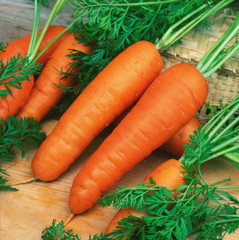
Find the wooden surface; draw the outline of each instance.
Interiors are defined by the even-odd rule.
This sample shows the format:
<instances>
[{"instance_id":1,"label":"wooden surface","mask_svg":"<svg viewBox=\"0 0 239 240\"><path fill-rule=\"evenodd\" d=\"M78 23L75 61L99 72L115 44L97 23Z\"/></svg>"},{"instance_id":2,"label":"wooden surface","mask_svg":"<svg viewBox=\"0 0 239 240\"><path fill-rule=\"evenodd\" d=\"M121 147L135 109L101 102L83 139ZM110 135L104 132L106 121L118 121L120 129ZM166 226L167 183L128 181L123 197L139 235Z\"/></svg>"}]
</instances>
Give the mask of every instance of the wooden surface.
<instances>
[{"instance_id":1,"label":"wooden surface","mask_svg":"<svg viewBox=\"0 0 239 240\"><path fill-rule=\"evenodd\" d=\"M99 135L90 145L70 168L67 172L54 182L46 183L38 181L33 183L19 186L19 192L3 192L0 196L0 239L9 240L37 240L41 239L41 232L45 227L49 227L53 219L59 220L66 220L70 213L67 203L70 189L72 181L80 168L100 143L109 133L112 129L108 128ZM7 42L30 33L31 29L31 23L33 10L32 1L28 0L24 1L20 0L15 1L11 0L0 0L0 41ZM89 234L93 235L104 231L106 226L113 216L115 212L111 207L103 208L97 205L83 214L76 216L66 228L72 229L84 240L88 239ZM148 173L161 162L172 156L159 150L157 150L130 171L124 175L122 179L106 192L111 192L119 185L133 186L138 182L143 180ZM210 182L230 177L232 180L230 185L237 185L239 181L239 171L231 164L222 159L217 159L203 165L203 173L205 173L206 179ZM36 149L30 146L24 159L19 156L12 162L3 166L10 175L10 181L13 182L26 179L32 176L30 165L33 156ZM65 9L58 17L54 23L61 24L67 24L72 17L69 9ZM53 119L48 121L42 122L43 130L48 133L52 130L56 123ZM40 24L43 25L50 9L44 8ZM239 232L224 238L230 240L234 240L239 239ZM238 189L230 191L237 197L239 197ZM183 43L187 46L187 40Z\"/></svg>"},{"instance_id":2,"label":"wooden surface","mask_svg":"<svg viewBox=\"0 0 239 240\"><path fill-rule=\"evenodd\" d=\"M70 168L58 179L50 183L46 183L39 181L32 183L19 186L19 191L15 192L5 192L1 193L1 205L0 209L1 223L0 239L15 240L15 239L22 240L30 239L31 240L40 240L41 232L45 227L49 227L54 218L58 221L67 219L70 213L67 203L70 189L72 181L80 168L105 137L110 133L111 129L109 127L99 135ZM81 215L77 215L67 227L67 229L73 229L75 233L78 233L82 240L88 240L89 234L93 235L104 231L108 223L116 212L110 207L103 208L96 204L95 206ZM142 181L147 174L160 163L172 156L159 150L157 150L130 171L124 175L124 177L105 193L111 192L119 185L133 186L138 182ZM230 177L231 179L230 185L236 185L239 181L239 177L238 170L233 165L222 159L217 159L203 165L202 171L205 175L208 182L212 182ZM36 149L30 147L24 159L19 156L11 163L4 166L7 170L11 177L11 182L14 182L27 179L32 177L30 163ZM54 120L42 123L43 129L48 133L52 130L56 123ZM239 238L239 233L226 237L227 240L235 240ZM238 190L231 190L230 192L237 197L239 197Z\"/></svg>"}]
</instances>

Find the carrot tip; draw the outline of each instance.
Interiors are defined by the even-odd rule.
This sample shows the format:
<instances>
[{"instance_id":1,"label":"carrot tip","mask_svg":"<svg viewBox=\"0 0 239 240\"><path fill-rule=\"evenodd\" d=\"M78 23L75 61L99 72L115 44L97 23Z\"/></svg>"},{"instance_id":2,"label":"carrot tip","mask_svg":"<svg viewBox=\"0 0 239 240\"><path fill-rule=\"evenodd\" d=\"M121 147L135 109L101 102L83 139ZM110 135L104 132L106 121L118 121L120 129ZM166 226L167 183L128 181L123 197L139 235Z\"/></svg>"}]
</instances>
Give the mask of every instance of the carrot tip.
<instances>
[{"instance_id":1,"label":"carrot tip","mask_svg":"<svg viewBox=\"0 0 239 240\"><path fill-rule=\"evenodd\" d=\"M28 183L34 182L38 179L35 177L31 177L33 178L30 178L26 180L21 181L11 184L11 186L15 186Z\"/></svg>"},{"instance_id":2,"label":"carrot tip","mask_svg":"<svg viewBox=\"0 0 239 240\"><path fill-rule=\"evenodd\" d=\"M74 218L75 214L73 213L71 213L65 222L64 226L65 226L70 223L70 221Z\"/></svg>"}]
</instances>

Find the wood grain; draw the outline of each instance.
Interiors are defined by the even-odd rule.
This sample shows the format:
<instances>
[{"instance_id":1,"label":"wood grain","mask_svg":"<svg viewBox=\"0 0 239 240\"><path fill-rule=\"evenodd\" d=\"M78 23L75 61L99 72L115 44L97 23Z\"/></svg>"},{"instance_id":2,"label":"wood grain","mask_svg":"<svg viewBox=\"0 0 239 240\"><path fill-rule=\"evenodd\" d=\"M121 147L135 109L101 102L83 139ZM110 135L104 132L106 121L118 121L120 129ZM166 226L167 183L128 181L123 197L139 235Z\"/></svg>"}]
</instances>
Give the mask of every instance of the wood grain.
<instances>
[{"instance_id":1,"label":"wood grain","mask_svg":"<svg viewBox=\"0 0 239 240\"><path fill-rule=\"evenodd\" d=\"M89 146L71 167L58 179L52 182L47 183L39 181L33 183L22 185L18 187L19 191L15 192L3 192L0 197L1 201L0 213L1 219L1 229L0 233L1 239L15 240L16 239L23 240L27 239L36 240L40 240L41 232L45 227L49 227L53 219L59 221L67 219L70 213L67 203L70 189L73 180L78 171L89 157L110 132L111 128L109 127L100 134ZM107 225L116 212L110 207L103 208L96 203L93 208L80 215L77 215L69 224L66 229L72 229L80 236L82 240L87 240L90 234L92 235L104 232ZM124 175L122 179L106 192L105 194L113 191L119 185L134 186L137 182L141 182L148 173L159 164L172 156L159 150L157 150L130 171ZM236 185L239 181L239 177L238 170L233 165L222 159L216 159L202 166L202 171L209 183L230 177L231 179L230 185ZM32 174L30 166L31 160L36 150L30 145L26 155L23 159L20 155L10 164L3 166L11 176L10 183L30 178ZM57 122L52 119L42 123L43 130L49 134ZM236 240L239 236L239 232L228 236L225 240ZM238 198L239 192L235 190L229 191Z\"/></svg>"},{"instance_id":2,"label":"wood grain","mask_svg":"<svg viewBox=\"0 0 239 240\"><path fill-rule=\"evenodd\" d=\"M12 41L20 37L22 37L30 33L32 29L32 23L34 10L33 1L31 0L0 0L0 42L6 42ZM66 5L63 9L59 14L54 20L51 24L63 25L67 26L72 21L73 17L70 6ZM42 7L41 16L39 25L39 29L43 27L47 19L54 4L55 0L49 0L49 7Z\"/></svg>"},{"instance_id":3,"label":"wood grain","mask_svg":"<svg viewBox=\"0 0 239 240\"><path fill-rule=\"evenodd\" d=\"M46 183L38 181L32 183L19 186L19 191L15 192L6 192L0 193L0 239L9 240L41 240L41 232L45 227L49 227L54 218L58 221L67 219L70 213L67 203L70 189L73 179L86 160L111 131L110 126L100 134L90 145L70 168L60 178L53 182ZM31 0L0 0L0 41L7 42L18 38L30 33L32 28L33 6ZM76 216L67 227L67 229L73 229L75 233L78 233L82 240L87 240L89 235L93 235L104 231L108 223L116 212L111 207L103 208L96 204L94 207L83 214ZM119 185L133 186L138 182L143 180L148 173L159 164L172 156L164 152L157 150L130 171L124 175L124 177L105 193L112 192ZM209 182L219 180L230 177L232 180L230 184L237 185L239 181L239 171L231 164L222 159L217 159L203 165L203 172ZM30 169L31 160L36 150L33 146L28 146L28 150L26 156L22 159L20 154L11 162L3 166L10 175L10 183L26 179L32 176L31 167ZM69 8L65 8L56 19L53 23L66 25L72 20L72 14ZM43 130L49 134L57 122L53 120L48 120L41 123ZM50 9L45 8L42 12L40 26L43 26L48 16ZM227 236L225 240L234 240L239 239L239 230L237 233ZM235 190L230 191L237 197L239 197L239 192ZM183 43L186 46L189 41L189 39ZM55 1L50 1L51 7ZM203 50L199 52L203 55Z\"/></svg>"}]
</instances>

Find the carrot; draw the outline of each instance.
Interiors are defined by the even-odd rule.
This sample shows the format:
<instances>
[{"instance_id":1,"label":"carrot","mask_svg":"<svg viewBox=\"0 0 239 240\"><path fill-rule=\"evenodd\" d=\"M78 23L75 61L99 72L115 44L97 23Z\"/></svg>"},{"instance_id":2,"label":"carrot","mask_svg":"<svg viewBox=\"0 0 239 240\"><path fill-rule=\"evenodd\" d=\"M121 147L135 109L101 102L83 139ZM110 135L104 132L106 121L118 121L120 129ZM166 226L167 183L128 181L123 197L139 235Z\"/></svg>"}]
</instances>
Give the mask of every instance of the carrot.
<instances>
[{"instance_id":1,"label":"carrot","mask_svg":"<svg viewBox=\"0 0 239 240\"><path fill-rule=\"evenodd\" d=\"M91 82L62 116L53 131L41 145L37 151L32 161L32 170L37 179L45 181L50 181L55 179L61 175L74 161L95 137L121 113L136 101L141 95L153 80L161 71L163 64L161 57L154 44L145 41L141 41L134 44L121 53L115 59L109 63L105 69L97 75L95 79Z\"/></svg>"},{"instance_id":2,"label":"carrot","mask_svg":"<svg viewBox=\"0 0 239 240\"><path fill-rule=\"evenodd\" d=\"M184 151L184 143L189 143L190 135L193 135L194 131L197 131L200 126L202 126L202 123L195 117L194 117L187 123L174 135L164 144L160 148L172 154L177 157L183 156L182 155Z\"/></svg>"},{"instance_id":3,"label":"carrot","mask_svg":"<svg viewBox=\"0 0 239 240\"><path fill-rule=\"evenodd\" d=\"M70 68L71 63L68 56L66 55L70 54L70 50L73 49L89 54L91 51L91 47L87 46L82 43L78 43L73 34L70 34L59 44L50 57L49 61L47 63L36 81L33 89L31 93L29 98L24 106L19 113L17 117L31 117L39 121L54 107L63 96L62 89L56 85L62 84L64 86L68 86L72 85L71 78L63 79L60 71L67 72L74 72L74 69Z\"/></svg>"},{"instance_id":4,"label":"carrot","mask_svg":"<svg viewBox=\"0 0 239 240\"><path fill-rule=\"evenodd\" d=\"M228 44L239 34L239 13L230 27L209 50L199 62L196 67L185 63L177 64L169 68L162 73L153 81L133 108L102 143L99 147L90 157L81 169L75 178L71 187L68 205L73 214L78 214L83 212L92 207L96 203L102 192L107 190L111 186L126 172L158 148L167 141L195 115L205 101L208 93L208 87L206 78L212 75L228 59L238 53L239 49L239 45L227 48ZM223 151L223 154L237 147L238 145ZM233 123L232 127L237 124L238 118ZM220 127L222 122L216 122ZM228 141L229 145L234 138ZM219 135L217 139L221 139ZM216 157L215 153L212 157ZM210 134L215 134L215 131ZM223 142L222 147L225 146ZM221 135L225 132L224 130Z\"/></svg>"},{"instance_id":5,"label":"carrot","mask_svg":"<svg viewBox=\"0 0 239 240\"><path fill-rule=\"evenodd\" d=\"M164 143L195 115L206 99L208 91L207 82L198 69L188 64L177 64L166 70L157 77L148 88L133 108L91 156L84 165L74 180L70 193L69 202L69 207L73 213L79 214L92 207L102 193L120 179L123 174Z\"/></svg>"},{"instance_id":6,"label":"carrot","mask_svg":"<svg viewBox=\"0 0 239 240\"><path fill-rule=\"evenodd\" d=\"M172 154L177 157L183 156L182 155L184 151L184 143L189 143L189 139L190 135L193 135L194 131L199 129L198 128L203 125L202 124L196 117L193 117L189 122L184 125L181 129L166 142L159 148L162 149L167 152ZM122 119L127 115L132 108L129 108L123 113L115 119L113 123L115 126L119 124Z\"/></svg>"},{"instance_id":7,"label":"carrot","mask_svg":"<svg viewBox=\"0 0 239 240\"><path fill-rule=\"evenodd\" d=\"M28 35L8 43L6 50L6 51L1 53L0 56L0 60L3 60L3 64L6 65L9 60L13 57L21 53L21 57L24 58L27 54L29 45L31 38L31 34ZM44 37L39 47L38 52L39 52L45 48L51 41L65 29L65 26L59 26L53 25L48 28ZM41 55L37 61L38 63L45 64L49 57L56 47L66 36L70 34L70 32L67 32L53 44ZM38 30L38 36L41 31L42 30Z\"/></svg>"},{"instance_id":8,"label":"carrot","mask_svg":"<svg viewBox=\"0 0 239 240\"><path fill-rule=\"evenodd\" d=\"M7 95L5 98L0 100L0 119L1 117L4 121L5 120L9 117L7 116L15 115L23 106L27 100L33 87L34 83L34 78L31 74L31 76L29 76L29 80L23 81L21 85L21 88L17 88L12 86L9 87L12 92L12 93ZM4 84L0 85L0 90L6 89L5 88ZM7 79L4 81L9 81L13 78L12 77Z\"/></svg>"},{"instance_id":9,"label":"carrot","mask_svg":"<svg viewBox=\"0 0 239 240\"><path fill-rule=\"evenodd\" d=\"M185 184L185 181L183 179L182 166L180 161L173 159L171 159L159 165L147 175L143 182L145 183L149 183L150 181L150 177L152 177L156 184L160 186L164 186L170 189L175 189L182 184ZM129 215L129 214L132 215L140 217L143 214L138 213L131 207L132 208L122 209L122 208L117 212L108 225L106 229L104 234L106 234L114 231L118 225L118 222ZM173 196L176 197L176 192L172 192Z\"/></svg>"},{"instance_id":10,"label":"carrot","mask_svg":"<svg viewBox=\"0 0 239 240\"><path fill-rule=\"evenodd\" d=\"M201 164L223 155L231 162L238 165L238 149L239 129L235 129L235 127L238 123L239 119L237 118L233 119L232 116L239 110L239 95L237 95L227 107L219 112L208 121L196 134L197 137L191 138L192 145L187 145L186 151L184 153L178 160L174 159L170 159L156 167L145 179L143 183L150 183L150 177L152 177L156 184L174 190L171 192L174 199L177 199L178 187L188 184L185 193L188 194L191 201L194 196L194 199L200 199L203 201L199 203L193 202L193 205L197 206L201 205L205 213L205 207L211 207L208 201L203 200L201 199L208 196L208 191L215 193L215 183L212 184L212 188L204 181L200 168ZM124 208L120 208L108 225L104 233L111 237L114 235L113 239L123 239L120 233L124 229L116 229L120 227L119 223L123 218L127 218L130 215L141 217L142 213L141 214L135 211L132 205L137 205L137 203L132 204L132 197L122 197L119 202L118 196L125 196L123 188L121 186L117 194L110 194L103 197L100 202L103 207L113 205L113 207L118 206L124 206ZM191 218L185 212L185 208L182 210L184 204L179 202L181 211L183 214L184 212L188 219L191 223ZM205 191L198 191L197 187L202 188L203 184L205 184ZM170 210L173 205L169 203L166 210ZM221 184L228 180L223 180L216 183ZM168 216L168 212L157 210L162 213L163 212ZM195 181L196 176L200 178L200 181ZM185 176L189 173L186 184ZM142 196L142 192L138 192L138 196ZM194 193L189 194L191 187L193 192ZM125 201L130 203L128 205L124 205ZM208 217L212 220L212 214ZM127 226L126 220L123 225ZM215 202L218 203L219 196ZM232 185L227 188L234 188ZM202 198L198 195L202 193ZM165 205L161 207L165 210ZM130 195L127 189L127 195ZM110 195L114 195L114 197L109 197ZM125 208L125 206L130 206L129 208ZM233 120L228 121L231 117ZM195 213L190 210L191 214ZM147 235L143 237L147 239ZM163 197L158 201L163 200ZM126 230L124 233L124 238L125 236ZM189 224L190 228L193 227ZM106 199L112 199L109 201ZM222 211L220 208L220 214ZM161 227L163 225L157 225ZM204 201L205 205L202 204Z\"/></svg>"}]
</instances>

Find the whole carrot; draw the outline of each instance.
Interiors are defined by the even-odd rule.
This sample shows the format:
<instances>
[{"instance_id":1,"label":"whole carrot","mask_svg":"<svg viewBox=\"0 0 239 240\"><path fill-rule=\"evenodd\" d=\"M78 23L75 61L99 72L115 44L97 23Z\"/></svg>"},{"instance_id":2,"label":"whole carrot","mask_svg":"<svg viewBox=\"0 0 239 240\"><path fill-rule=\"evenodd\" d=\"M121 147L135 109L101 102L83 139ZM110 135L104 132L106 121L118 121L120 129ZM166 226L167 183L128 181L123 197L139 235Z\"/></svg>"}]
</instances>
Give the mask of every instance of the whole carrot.
<instances>
[{"instance_id":1,"label":"whole carrot","mask_svg":"<svg viewBox=\"0 0 239 240\"><path fill-rule=\"evenodd\" d=\"M62 116L54 129L37 151L32 161L32 170L37 179L45 181L50 181L55 179L63 173L73 162L95 137L121 113L136 101L141 95L153 80L160 72L163 65L161 57L154 44L144 41L140 41L128 48L120 54L101 72L92 81L78 97L75 101Z\"/></svg>"},{"instance_id":2,"label":"whole carrot","mask_svg":"<svg viewBox=\"0 0 239 240\"><path fill-rule=\"evenodd\" d=\"M103 142L87 161L74 179L69 198L69 207L74 214L82 213L93 206L100 196L102 192L106 190L122 177L122 175L129 170L148 155L167 141L196 114L206 99L208 91L208 86L205 78L209 77L213 73L228 59L239 52L239 44L226 49L227 45L239 34L239 13L230 27L209 50L195 67L189 64L177 64L166 70L155 79L132 109L107 138Z\"/></svg>"},{"instance_id":3,"label":"whole carrot","mask_svg":"<svg viewBox=\"0 0 239 240\"><path fill-rule=\"evenodd\" d=\"M0 53L0 60L3 60L3 64L6 65L7 61L8 61L13 57L21 53L21 57L24 58L27 54L31 38L31 34L28 35L11 42L9 42L5 51L5 52ZM44 37L39 47L38 52L42 50L57 36L65 29L65 26L59 25L60 26L54 25L53 25L48 28ZM37 61L38 63L45 64L49 57L56 47L66 36L70 34L70 32L67 32L60 38L50 47L41 55ZM38 36L41 31L42 30L38 30Z\"/></svg>"},{"instance_id":4,"label":"whole carrot","mask_svg":"<svg viewBox=\"0 0 239 240\"><path fill-rule=\"evenodd\" d=\"M53 180L67 169L69 166L82 151L101 130L105 128L116 117L135 102L145 90L150 83L148 82L144 85L143 90L136 90L139 83L135 83L135 87L134 91L130 91L127 84L124 87L117 84L107 86L108 91L101 94L98 93L98 84L94 84L100 80L94 81L89 88L91 92L97 92L98 99L94 98L92 93L89 93L90 98L83 100L85 94L79 97L80 100L75 101L67 114L63 116L53 133L57 136L58 144L55 140L55 137L49 136L37 153L33 160L33 171L37 178L47 181L49 180ZM146 71L144 67L148 68L147 64L151 61L147 52L148 47L144 50L138 49L131 55L134 60L133 67L128 62L122 63L127 60L132 61L131 57L125 57L119 65L115 60L113 60L114 64L110 63L103 72L98 75L95 79L99 79L107 72L112 75L118 79L121 77L126 79L121 79L123 85L127 82L134 84L135 76L141 71L150 79L154 74L155 78L160 71L158 66L161 62L158 57L152 64L151 72ZM159 39L152 48L156 53L156 49L161 50L165 49L193 28L195 24L200 22L208 16L217 11L227 4L225 0L223 3L217 4L211 8L202 12L206 5L202 6L191 13L190 16L197 16L196 21L190 21L188 17L183 18L180 22L172 25L163 38ZM69 123L69 127L62 125L69 122L65 119L71 116L76 116L71 112L74 112L78 111L79 115L87 116L85 122L80 131L75 131L78 127L78 117L73 123ZM120 98L116 101L124 105L121 106L115 104L115 99L112 100L110 96L113 87L113 92L120 90L126 91L125 93L118 96ZM51 151L52 148L51 158L59 160L57 161L44 161L46 152ZM72 141L78 141L78 140L82 142L83 147L78 149L71 149L76 144L71 144ZM109 103L105 103L103 101L102 96L109 95L108 99ZM104 84L103 89L110 82L109 80L105 81L101 80ZM100 109L105 108L102 113L105 113L106 117L101 115L101 110L98 111L98 105ZM93 130L87 131L92 127L93 121L97 121L97 125L94 124ZM123 96L130 96L130 101L125 100ZM92 112L99 112L96 118L93 116ZM175 29L180 29L181 25L184 29L184 31L178 31ZM79 110L79 105L84 106L84 110ZM87 135L87 132L89 136L83 140L82 135ZM135 45L146 43L145 41L141 41L141 43L136 43ZM134 49L131 45L128 49ZM60 146L51 147L56 144ZM89 99L94 99L94 101L89 101ZM65 129L68 129L67 133L65 133ZM71 131L75 133L73 137ZM67 161L64 156L68 156ZM131 75L134 71L136 74ZM112 107L108 108L108 104ZM83 121L83 117L79 120ZM47 177L47 175L51 175L51 177ZM158 65L156 68L154 64ZM115 93L112 95L116 97ZM83 111L84 115L80 112ZM127 102L124 104L121 102ZM62 150L56 150L57 148ZM99 123L100 127L97 126Z\"/></svg>"},{"instance_id":5,"label":"whole carrot","mask_svg":"<svg viewBox=\"0 0 239 240\"><path fill-rule=\"evenodd\" d=\"M149 183L150 181L150 177L152 177L156 184L160 186L164 186L170 189L175 189L182 184L186 184L183 178L184 177L182 171L182 166L180 161L173 159L171 159L159 165L147 175L143 182L145 183ZM118 225L118 222L129 215L140 216L143 214L138 213L131 207L132 208L122 209L122 208L117 212L108 225L106 229L104 234L110 233L114 231ZM173 196L176 197L176 192L172 192Z\"/></svg>"},{"instance_id":6,"label":"whole carrot","mask_svg":"<svg viewBox=\"0 0 239 240\"><path fill-rule=\"evenodd\" d=\"M66 72L74 72L75 69L70 68L71 62L70 58L66 55L70 54L71 48L88 54L91 52L91 47L83 44L85 43L78 43L73 34L70 34L59 44L50 56L50 58L43 69L36 81L32 91L29 98L24 106L18 114L18 117L31 117L39 121L54 107L63 96L62 90L57 85L69 86L73 84L70 77L66 79L62 79L61 71Z\"/></svg>"},{"instance_id":7,"label":"whole carrot","mask_svg":"<svg viewBox=\"0 0 239 240\"><path fill-rule=\"evenodd\" d=\"M207 83L205 79L198 69L189 64L177 64L166 70L155 79L132 109L100 146L91 156L84 165L74 180L70 193L69 202L69 206L72 212L76 214L81 213L90 208L98 199L103 191L107 189L120 179L123 174L128 171L139 162L164 143L195 115L206 99L208 91Z\"/></svg>"},{"instance_id":8,"label":"whole carrot","mask_svg":"<svg viewBox=\"0 0 239 240\"><path fill-rule=\"evenodd\" d=\"M195 206L199 205L203 206L203 211L205 206L211 206L208 202L203 200L196 195L198 186L204 186L197 183L201 181L195 181L195 175L199 178L203 179L202 174L200 168L201 164L223 155L236 165L238 161L238 151L239 147L238 143L239 135L238 136L239 129L234 127L238 124L239 119L237 118L227 121L239 110L239 94L227 107L219 112L202 127L195 132L195 137L191 138L193 145L186 145L186 150L183 155L178 160L174 159L169 159L158 166L145 178L144 183L150 183L150 177L152 177L155 183L160 186L163 186L169 189L174 189L171 192L174 199L177 199L178 187L188 184L185 193L188 194L190 199L194 197L197 199L201 199L206 205L193 203ZM113 206L122 206L110 222L104 232L114 239L124 239L128 237L127 233L132 233L132 229L130 230L124 231L124 235L120 235L125 225L127 227L126 218L122 226L119 222L130 215L140 217L143 215L134 210L133 206L137 205L137 203L132 204L130 200L122 196L123 201L119 204L119 200L116 195L125 196L121 187L120 190L117 194L110 194L103 197L100 202L104 206L110 206L113 202ZM163 211L158 210L161 214L165 212L167 217L170 210L174 205L169 203L167 206L167 212L164 211L166 206L163 206ZM202 191L202 197L206 197L207 193L204 193L211 190L209 185L205 183L205 180L203 180L205 185L205 191ZM180 200L184 197L179 197L178 199L180 206L181 214L184 213L183 207L184 203L180 203ZM212 191L215 192L215 184L212 184ZM184 214L191 223L191 220L188 215ZM191 187L193 192L194 193L188 193ZM157 200L159 201L164 201L163 197ZM219 196L214 202L218 203ZM152 225L148 226L153 228L157 225ZM211 220L213 215L208 215ZM225 180L217 182L221 184ZM129 204L125 205L124 202L129 202ZM162 229L162 225L160 225L159 230ZM192 229L191 224L187 225ZM140 194L138 195L142 196L142 192L137 194ZM146 215L150 217L146 210ZM145 235L143 239L148 239ZM111 201L107 201L106 199L111 199ZM110 195L114 195L113 199ZM176 200L173 204L177 204Z\"/></svg>"}]
</instances>

